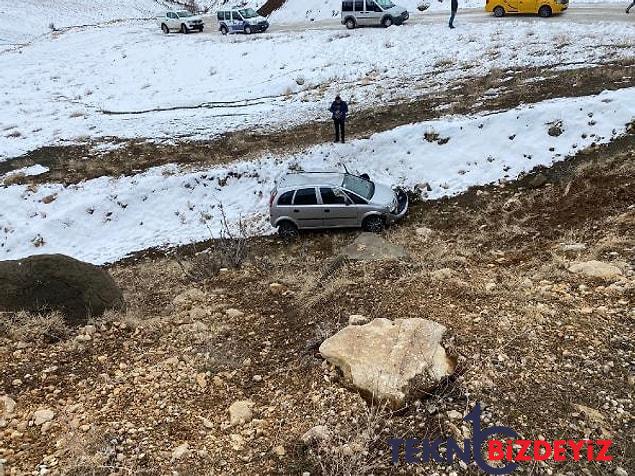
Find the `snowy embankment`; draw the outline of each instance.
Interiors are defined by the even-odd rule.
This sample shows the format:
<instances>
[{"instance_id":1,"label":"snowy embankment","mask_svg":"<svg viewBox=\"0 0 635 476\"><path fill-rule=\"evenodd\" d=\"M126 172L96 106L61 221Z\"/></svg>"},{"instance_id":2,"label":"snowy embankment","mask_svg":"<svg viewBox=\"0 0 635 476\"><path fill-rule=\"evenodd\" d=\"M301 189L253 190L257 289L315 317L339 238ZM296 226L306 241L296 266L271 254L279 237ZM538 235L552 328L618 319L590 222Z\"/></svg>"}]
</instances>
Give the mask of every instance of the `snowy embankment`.
<instances>
[{"instance_id":1,"label":"snowy embankment","mask_svg":"<svg viewBox=\"0 0 635 476\"><path fill-rule=\"evenodd\" d=\"M25 43L39 36L51 32L51 26L60 29L81 25L102 23L115 20L146 17L153 16L165 8L163 1L158 0L3 0L0 4L0 45Z\"/></svg>"},{"instance_id":2,"label":"snowy embankment","mask_svg":"<svg viewBox=\"0 0 635 476\"><path fill-rule=\"evenodd\" d=\"M289 22L322 20L336 17L340 17L342 0L287 0L283 6L271 14L271 20ZM438 0L425 0L429 5L428 11L450 10L450 0L445 0L442 2ZM392 0L393 3L406 8L410 12L416 12L417 8L424 0ZM459 2L460 9L469 8L483 9L485 5L485 0L464 0ZM571 4L578 4L611 3L600 0L573 0Z\"/></svg>"},{"instance_id":3,"label":"snowy embankment","mask_svg":"<svg viewBox=\"0 0 635 476\"><path fill-rule=\"evenodd\" d=\"M267 220L269 193L277 176L291 169L320 170L341 170L344 163L351 171L368 172L374 179L413 188L417 183L426 182L431 186L430 199L459 193L471 186L513 178L539 165L548 165L592 144L606 143L624 131L635 110L635 88L629 88L590 97L554 100L490 115L459 117L408 125L347 144L322 145L293 156L269 157L191 172L181 172L174 166L155 168L133 177L101 178L66 187L58 184L43 185L34 190L25 186L11 186L2 190L3 205L0 209L0 259L13 259L39 253L62 253L96 263L113 262L133 252L151 247L188 243L209 238L208 225L215 234L220 229L220 203L232 224L242 217L249 223L253 234L272 232Z\"/></svg>"},{"instance_id":4,"label":"snowy embankment","mask_svg":"<svg viewBox=\"0 0 635 476\"><path fill-rule=\"evenodd\" d=\"M284 127L323 117L336 91L344 94L354 110L382 105L393 101L447 89L454 80L484 75L493 69L551 66L561 68L589 65L631 57L635 24L600 22L592 25L557 22L494 20L472 24L462 30L451 30L442 24L419 24L383 29L290 32L260 35L223 37L216 33L185 35L163 35L154 22L134 23L70 32L0 56L11 68L0 68L1 99L0 118L0 162L46 145L60 145L113 137L157 140L207 139L232 130L259 127Z\"/></svg>"}]
</instances>

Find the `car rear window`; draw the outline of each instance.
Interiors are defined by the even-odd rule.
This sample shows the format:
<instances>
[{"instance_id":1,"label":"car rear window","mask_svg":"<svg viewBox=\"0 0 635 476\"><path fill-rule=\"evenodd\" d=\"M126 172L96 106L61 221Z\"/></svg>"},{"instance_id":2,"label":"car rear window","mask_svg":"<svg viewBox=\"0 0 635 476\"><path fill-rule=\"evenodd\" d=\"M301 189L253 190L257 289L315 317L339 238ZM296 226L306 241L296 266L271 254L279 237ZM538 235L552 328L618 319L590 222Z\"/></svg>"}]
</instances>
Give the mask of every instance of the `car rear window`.
<instances>
[{"instance_id":1,"label":"car rear window","mask_svg":"<svg viewBox=\"0 0 635 476\"><path fill-rule=\"evenodd\" d=\"M294 201L294 205L313 205L317 204L317 200L316 193L314 188L308 188L304 189L299 189L296 193Z\"/></svg>"},{"instance_id":2,"label":"car rear window","mask_svg":"<svg viewBox=\"0 0 635 476\"><path fill-rule=\"evenodd\" d=\"M295 191L287 191L280 196L278 200L278 205L291 205L294 192Z\"/></svg>"}]
</instances>

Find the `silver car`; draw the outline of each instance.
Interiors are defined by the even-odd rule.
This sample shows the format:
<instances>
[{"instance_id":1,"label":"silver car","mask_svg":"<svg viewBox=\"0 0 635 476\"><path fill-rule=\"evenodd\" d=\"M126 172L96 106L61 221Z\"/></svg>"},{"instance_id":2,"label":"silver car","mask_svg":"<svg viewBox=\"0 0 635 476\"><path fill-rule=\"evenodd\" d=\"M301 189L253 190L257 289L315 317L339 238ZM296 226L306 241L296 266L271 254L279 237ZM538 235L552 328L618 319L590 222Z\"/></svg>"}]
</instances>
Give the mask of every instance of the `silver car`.
<instances>
[{"instance_id":1,"label":"silver car","mask_svg":"<svg viewBox=\"0 0 635 476\"><path fill-rule=\"evenodd\" d=\"M279 180L270 197L270 221L273 226L277 227L280 235L285 238L295 237L300 229L361 227L367 231L380 232L388 225L401 218L408 212L408 198L404 191L395 191L389 186L371 181L367 175L358 176L347 173L329 172L300 172L286 174Z\"/></svg>"},{"instance_id":2,"label":"silver car","mask_svg":"<svg viewBox=\"0 0 635 476\"><path fill-rule=\"evenodd\" d=\"M388 27L394 24L399 25L409 19L409 12L404 8L395 4L390 0L342 0L341 23L349 29L353 29L359 26L380 26Z\"/></svg>"}]
</instances>

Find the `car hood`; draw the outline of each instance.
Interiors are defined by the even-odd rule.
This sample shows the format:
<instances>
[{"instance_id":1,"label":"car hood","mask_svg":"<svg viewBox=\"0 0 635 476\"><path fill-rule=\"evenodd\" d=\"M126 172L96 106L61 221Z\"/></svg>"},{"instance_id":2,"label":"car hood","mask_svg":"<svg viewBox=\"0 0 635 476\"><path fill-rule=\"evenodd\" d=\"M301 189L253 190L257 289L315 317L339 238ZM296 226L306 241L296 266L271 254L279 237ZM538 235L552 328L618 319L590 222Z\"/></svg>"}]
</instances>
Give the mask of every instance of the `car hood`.
<instances>
[{"instance_id":1,"label":"car hood","mask_svg":"<svg viewBox=\"0 0 635 476\"><path fill-rule=\"evenodd\" d=\"M189 22L203 20L203 18L202 17L198 15L195 15L190 17L178 18L181 20L187 22Z\"/></svg>"},{"instance_id":2,"label":"car hood","mask_svg":"<svg viewBox=\"0 0 635 476\"><path fill-rule=\"evenodd\" d=\"M257 17L250 18L246 21L249 23L256 24L267 21L265 17L259 16Z\"/></svg>"},{"instance_id":3,"label":"car hood","mask_svg":"<svg viewBox=\"0 0 635 476\"><path fill-rule=\"evenodd\" d=\"M391 208L397 204L397 198L395 193L392 188L384 184L379 183L375 182L375 191L373 196L370 201L371 204L382 207L389 207Z\"/></svg>"}]
</instances>

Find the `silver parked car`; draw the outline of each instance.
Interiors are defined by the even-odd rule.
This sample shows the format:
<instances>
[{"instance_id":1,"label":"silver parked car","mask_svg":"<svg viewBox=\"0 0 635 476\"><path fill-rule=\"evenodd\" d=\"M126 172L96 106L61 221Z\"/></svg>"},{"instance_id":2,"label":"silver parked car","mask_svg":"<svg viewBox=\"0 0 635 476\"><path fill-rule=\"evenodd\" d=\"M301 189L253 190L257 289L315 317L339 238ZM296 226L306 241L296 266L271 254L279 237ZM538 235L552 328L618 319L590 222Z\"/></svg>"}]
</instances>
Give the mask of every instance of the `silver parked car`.
<instances>
[{"instance_id":1,"label":"silver parked car","mask_svg":"<svg viewBox=\"0 0 635 476\"><path fill-rule=\"evenodd\" d=\"M368 231L378 232L383 230L386 226L403 217L408 211L408 198L404 191L395 191L389 186L371 181L367 175L358 176L347 173L329 172L301 172L285 174L279 181L270 196L270 221L282 237L288 238L296 236L301 229L360 227Z\"/></svg>"},{"instance_id":2,"label":"silver parked car","mask_svg":"<svg viewBox=\"0 0 635 476\"><path fill-rule=\"evenodd\" d=\"M342 0L341 23L349 29L353 29L359 26L380 26L388 27L394 25L400 25L409 18L409 12L404 8L395 4L390 0Z\"/></svg>"}]
</instances>

